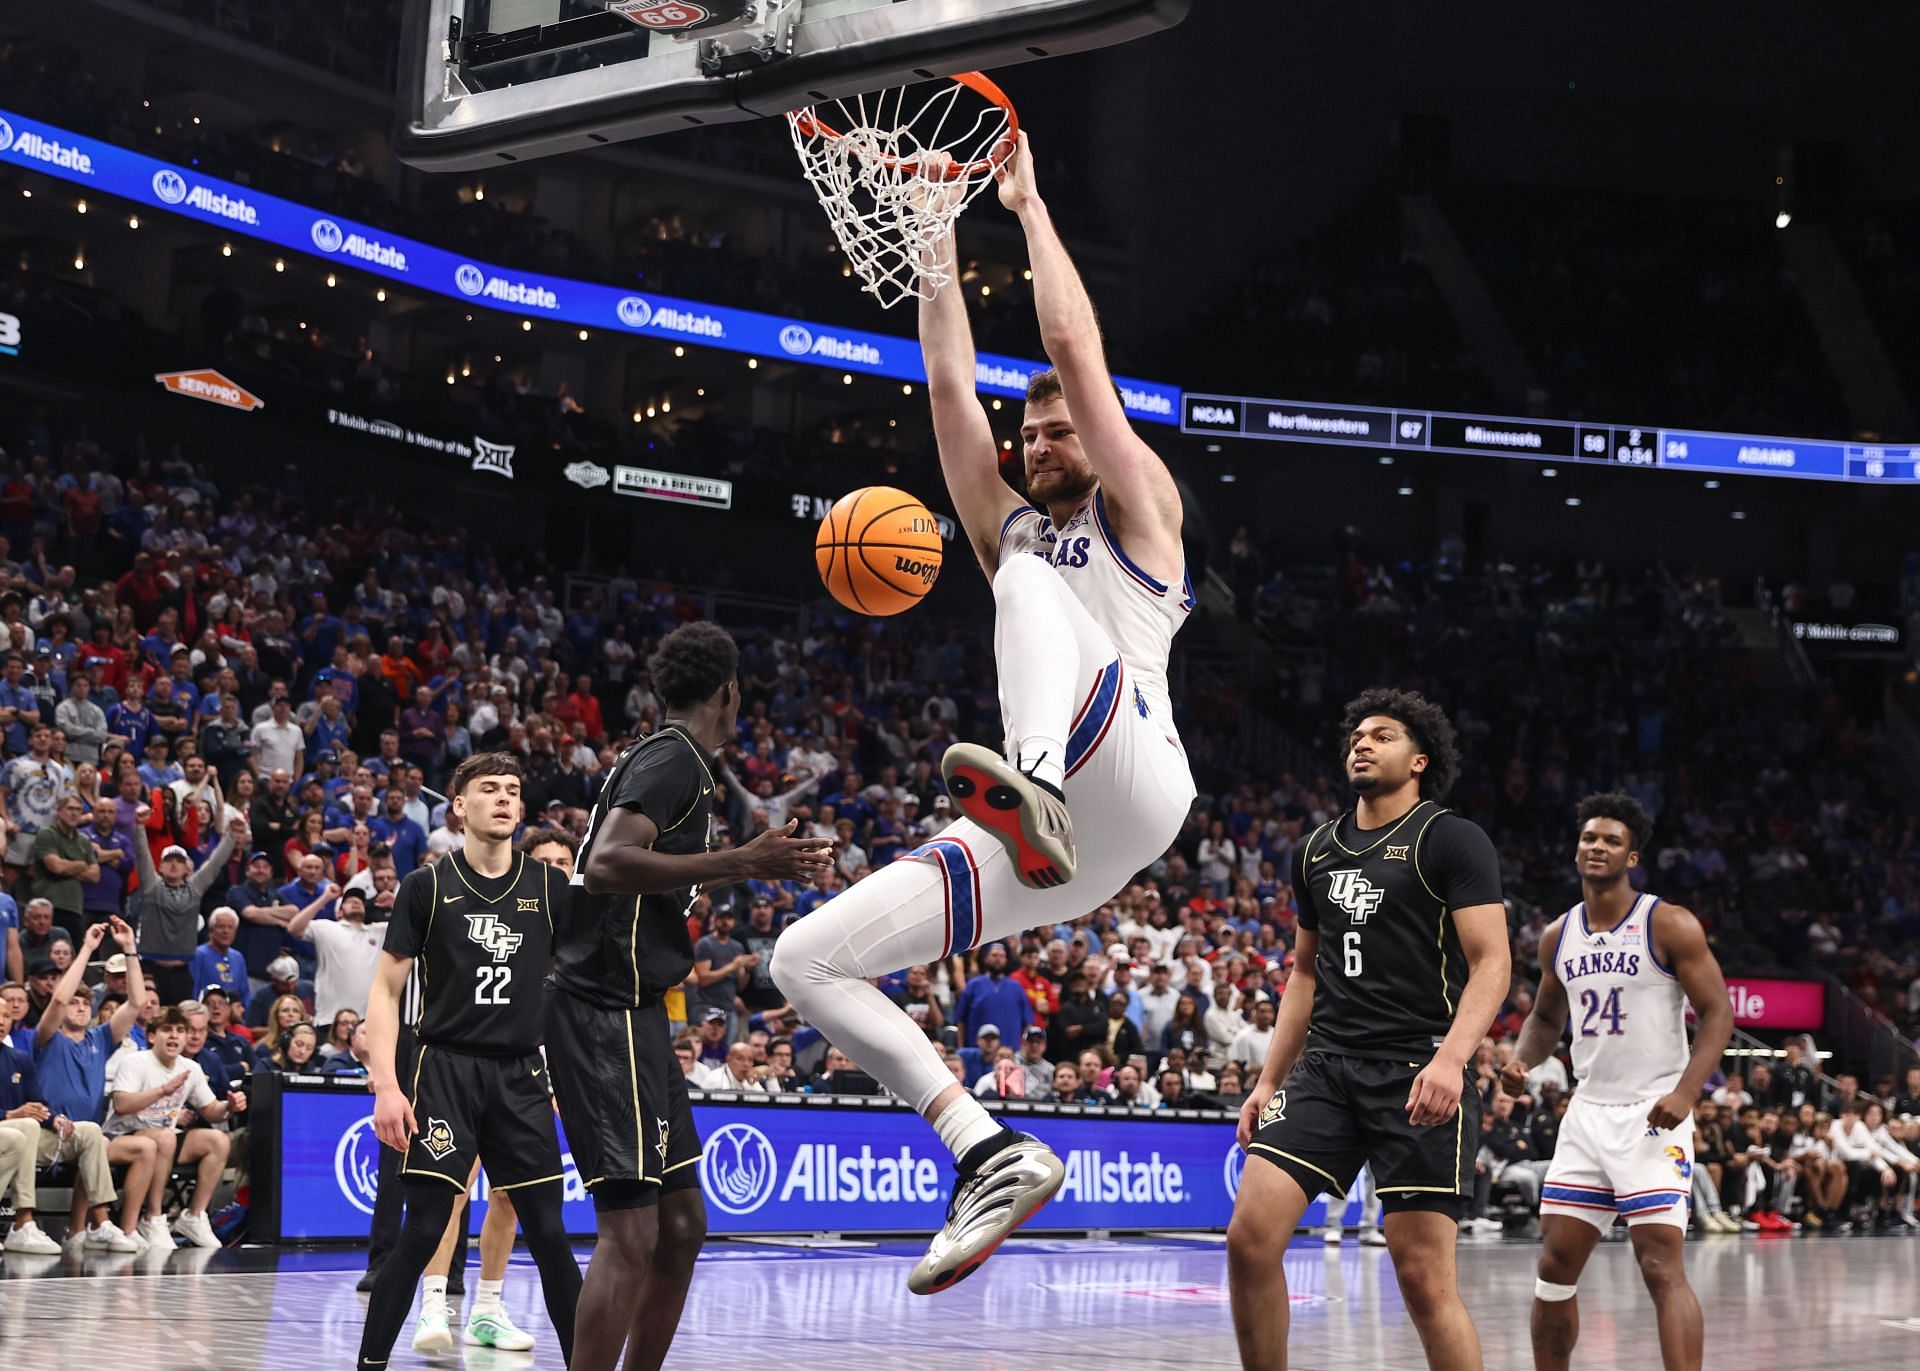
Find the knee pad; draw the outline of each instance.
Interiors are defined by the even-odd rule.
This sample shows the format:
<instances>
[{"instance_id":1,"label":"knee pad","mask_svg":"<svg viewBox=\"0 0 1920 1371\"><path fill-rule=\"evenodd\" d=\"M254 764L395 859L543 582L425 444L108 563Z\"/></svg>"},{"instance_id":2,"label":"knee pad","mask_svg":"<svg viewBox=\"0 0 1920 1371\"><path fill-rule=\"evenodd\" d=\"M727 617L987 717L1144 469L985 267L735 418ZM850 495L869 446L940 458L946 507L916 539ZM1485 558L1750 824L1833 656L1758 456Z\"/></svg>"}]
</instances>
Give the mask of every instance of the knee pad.
<instances>
[{"instance_id":1,"label":"knee pad","mask_svg":"<svg viewBox=\"0 0 1920 1371\"><path fill-rule=\"evenodd\" d=\"M1575 1299L1578 1286L1557 1284L1536 1278L1535 1297L1542 1302L1557 1303Z\"/></svg>"}]
</instances>

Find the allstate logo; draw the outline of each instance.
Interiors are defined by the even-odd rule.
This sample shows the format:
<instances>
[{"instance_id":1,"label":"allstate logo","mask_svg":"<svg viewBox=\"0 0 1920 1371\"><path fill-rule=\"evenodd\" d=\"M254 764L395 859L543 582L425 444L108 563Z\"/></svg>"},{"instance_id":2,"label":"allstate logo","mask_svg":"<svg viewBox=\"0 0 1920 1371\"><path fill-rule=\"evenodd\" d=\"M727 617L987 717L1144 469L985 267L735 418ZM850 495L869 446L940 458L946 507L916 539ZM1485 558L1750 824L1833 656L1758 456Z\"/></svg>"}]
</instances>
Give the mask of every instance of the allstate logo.
<instances>
[{"instance_id":1,"label":"allstate logo","mask_svg":"<svg viewBox=\"0 0 1920 1371\"><path fill-rule=\"evenodd\" d=\"M798 324L791 324L781 329L778 338L781 348L790 354L798 356L807 354L813 345L813 336L807 328Z\"/></svg>"},{"instance_id":2,"label":"allstate logo","mask_svg":"<svg viewBox=\"0 0 1920 1371\"><path fill-rule=\"evenodd\" d=\"M331 253L338 252L344 241L345 235L337 223L328 219L318 219L313 224L311 230L311 238L316 247L322 252Z\"/></svg>"},{"instance_id":3,"label":"allstate logo","mask_svg":"<svg viewBox=\"0 0 1920 1371\"><path fill-rule=\"evenodd\" d=\"M173 169L163 169L153 174L152 187L155 194L161 201L170 204L179 204L188 197L189 189L186 179Z\"/></svg>"},{"instance_id":4,"label":"allstate logo","mask_svg":"<svg viewBox=\"0 0 1920 1371\"><path fill-rule=\"evenodd\" d=\"M455 270L454 278L456 286L464 295L475 296L481 294L486 284L486 276L478 267L468 263L464 263Z\"/></svg>"},{"instance_id":5,"label":"allstate logo","mask_svg":"<svg viewBox=\"0 0 1920 1371\"><path fill-rule=\"evenodd\" d=\"M652 319L652 309L646 300L636 296L627 296L620 299L616 308L617 315L622 322L632 328L644 328Z\"/></svg>"},{"instance_id":6,"label":"allstate logo","mask_svg":"<svg viewBox=\"0 0 1920 1371\"><path fill-rule=\"evenodd\" d=\"M334 1168L339 1189L348 1202L365 1214L372 1215L377 1191L380 1144L374 1130L374 1120L370 1114L356 1122L342 1135L336 1149Z\"/></svg>"},{"instance_id":7,"label":"allstate logo","mask_svg":"<svg viewBox=\"0 0 1920 1371\"><path fill-rule=\"evenodd\" d=\"M14 141L14 131L9 122L4 119L0 119L0 152L4 152L11 147Z\"/></svg>"},{"instance_id":8,"label":"allstate logo","mask_svg":"<svg viewBox=\"0 0 1920 1371\"><path fill-rule=\"evenodd\" d=\"M1230 1199L1237 1199L1247 1156L1236 1141L1229 1146L1223 1166L1223 1180Z\"/></svg>"},{"instance_id":9,"label":"allstate logo","mask_svg":"<svg viewBox=\"0 0 1920 1371\"><path fill-rule=\"evenodd\" d=\"M715 1131L704 1144L701 1160L701 1180L708 1199L726 1213L741 1215L755 1211L774 1195L777 1177L777 1159L771 1143L758 1129L743 1123L730 1123Z\"/></svg>"}]
</instances>

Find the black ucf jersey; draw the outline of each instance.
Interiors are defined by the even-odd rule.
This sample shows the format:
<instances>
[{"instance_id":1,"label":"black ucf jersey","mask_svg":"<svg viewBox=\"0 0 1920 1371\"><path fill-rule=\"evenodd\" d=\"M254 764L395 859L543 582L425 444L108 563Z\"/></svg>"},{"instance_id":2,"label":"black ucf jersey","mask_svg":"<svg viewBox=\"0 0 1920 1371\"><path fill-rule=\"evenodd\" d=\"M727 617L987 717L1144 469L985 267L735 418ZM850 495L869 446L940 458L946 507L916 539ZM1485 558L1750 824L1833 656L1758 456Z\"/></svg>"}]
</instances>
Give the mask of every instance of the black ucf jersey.
<instances>
[{"instance_id":1,"label":"black ucf jersey","mask_svg":"<svg viewBox=\"0 0 1920 1371\"><path fill-rule=\"evenodd\" d=\"M1452 911L1501 901L1498 859L1490 840L1475 824L1427 800L1395 822L1377 830L1359 830L1352 811L1319 829L1294 849L1292 874L1300 927L1319 933L1308 1045L1347 1055L1425 1063L1451 1026L1468 971Z\"/></svg>"},{"instance_id":2,"label":"black ucf jersey","mask_svg":"<svg viewBox=\"0 0 1920 1371\"><path fill-rule=\"evenodd\" d=\"M475 871L459 849L432 865L410 872L399 886L384 945L386 951L415 960L403 1016L421 1042L476 1056L522 1056L538 1050L543 1038L540 985L552 960L554 920L566 886L552 877L552 867L516 853L506 876L491 879Z\"/></svg>"},{"instance_id":3,"label":"black ucf jersey","mask_svg":"<svg viewBox=\"0 0 1920 1371\"><path fill-rule=\"evenodd\" d=\"M682 726L671 723L629 747L615 763L594 805L587 832L576 859L575 874L558 933L554 977L561 987L589 1002L612 1008L636 1007L654 1002L688 976L694 961L686 918L698 888L691 886L638 896L588 893L583 880L595 842L602 840L606 817L612 808L637 809L659 829L652 850L677 856L703 852L709 847L716 784L706 751Z\"/></svg>"}]
</instances>

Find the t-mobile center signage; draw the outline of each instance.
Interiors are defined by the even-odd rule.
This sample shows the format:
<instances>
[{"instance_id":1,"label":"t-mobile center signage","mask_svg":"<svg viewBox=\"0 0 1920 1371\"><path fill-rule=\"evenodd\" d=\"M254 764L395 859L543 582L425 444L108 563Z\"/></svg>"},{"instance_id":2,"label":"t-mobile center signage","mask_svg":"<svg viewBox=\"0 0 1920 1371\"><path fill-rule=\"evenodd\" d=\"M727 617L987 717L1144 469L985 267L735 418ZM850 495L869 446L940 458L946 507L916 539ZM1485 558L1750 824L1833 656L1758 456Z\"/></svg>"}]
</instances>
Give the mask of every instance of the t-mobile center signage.
<instances>
[{"instance_id":1,"label":"t-mobile center signage","mask_svg":"<svg viewBox=\"0 0 1920 1371\"><path fill-rule=\"evenodd\" d=\"M1824 1028L1826 987L1819 982L1739 977L1728 977L1726 983L1736 1026L1749 1029L1803 1030L1814 1031Z\"/></svg>"}]
</instances>

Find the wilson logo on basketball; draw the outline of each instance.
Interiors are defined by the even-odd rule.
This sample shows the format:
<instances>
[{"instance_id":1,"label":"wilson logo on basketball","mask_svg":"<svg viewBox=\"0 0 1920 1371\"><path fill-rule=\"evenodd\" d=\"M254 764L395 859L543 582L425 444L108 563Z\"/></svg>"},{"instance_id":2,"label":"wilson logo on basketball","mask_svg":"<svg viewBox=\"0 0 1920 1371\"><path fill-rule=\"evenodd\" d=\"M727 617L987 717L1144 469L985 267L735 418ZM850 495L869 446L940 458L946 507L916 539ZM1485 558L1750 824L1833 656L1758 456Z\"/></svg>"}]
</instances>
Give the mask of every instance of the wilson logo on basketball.
<instances>
[{"instance_id":1,"label":"wilson logo on basketball","mask_svg":"<svg viewBox=\"0 0 1920 1371\"><path fill-rule=\"evenodd\" d=\"M688 29L706 22L712 17L710 11L700 5L683 0L629 0L609 7L611 11L640 26L658 30Z\"/></svg>"},{"instance_id":2,"label":"wilson logo on basketball","mask_svg":"<svg viewBox=\"0 0 1920 1371\"><path fill-rule=\"evenodd\" d=\"M931 586L940 568L938 563L930 563L903 555L895 555L895 569L908 575L919 577L924 584Z\"/></svg>"}]
</instances>

